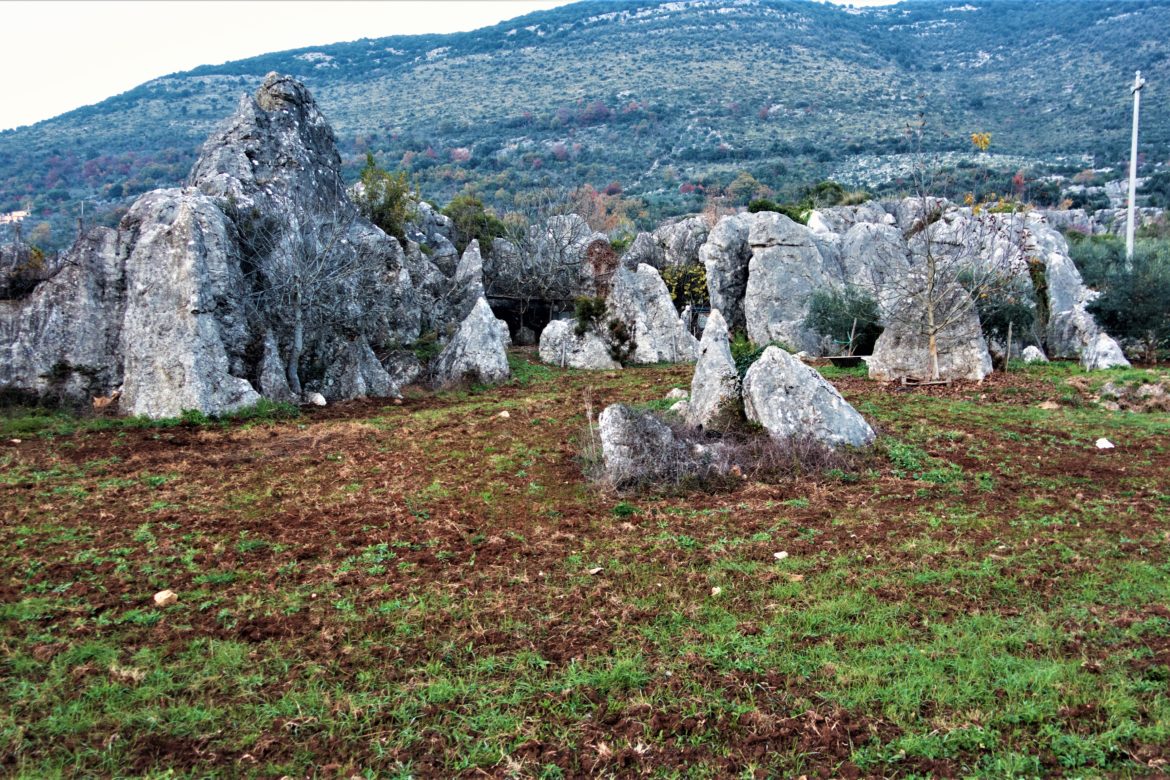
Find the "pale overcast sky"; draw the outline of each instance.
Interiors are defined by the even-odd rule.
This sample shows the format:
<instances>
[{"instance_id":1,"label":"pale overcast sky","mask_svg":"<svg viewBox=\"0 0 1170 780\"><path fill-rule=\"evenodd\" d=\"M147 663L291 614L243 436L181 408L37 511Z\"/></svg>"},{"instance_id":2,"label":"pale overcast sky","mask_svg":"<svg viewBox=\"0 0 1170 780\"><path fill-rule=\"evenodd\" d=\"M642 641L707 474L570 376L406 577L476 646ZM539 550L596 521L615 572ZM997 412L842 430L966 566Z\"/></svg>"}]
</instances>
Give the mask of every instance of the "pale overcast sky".
<instances>
[{"instance_id":1,"label":"pale overcast sky","mask_svg":"<svg viewBox=\"0 0 1170 780\"><path fill-rule=\"evenodd\" d=\"M308 0L243 0L143 2L123 0L38 2L12 0L0 3L0 26L4 31L0 60L3 88L0 92L0 130L30 124L125 91L151 79L206 64L217 64L275 51L398 34L443 33L472 30L535 11L565 5L569 0L378 0L369 2ZM862 5L889 4L893 0L831 0Z\"/></svg>"}]
</instances>

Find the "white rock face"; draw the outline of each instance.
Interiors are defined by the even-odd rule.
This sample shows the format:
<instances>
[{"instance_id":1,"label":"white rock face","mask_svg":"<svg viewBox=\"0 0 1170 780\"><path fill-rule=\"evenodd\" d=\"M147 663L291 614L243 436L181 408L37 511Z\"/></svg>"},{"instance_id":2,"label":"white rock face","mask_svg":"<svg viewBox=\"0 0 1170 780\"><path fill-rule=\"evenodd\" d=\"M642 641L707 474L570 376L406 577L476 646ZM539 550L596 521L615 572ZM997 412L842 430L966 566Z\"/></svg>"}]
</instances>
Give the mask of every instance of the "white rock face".
<instances>
[{"instance_id":1,"label":"white rock face","mask_svg":"<svg viewBox=\"0 0 1170 780\"><path fill-rule=\"evenodd\" d=\"M652 235L653 240L660 247L664 265L682 266L700 263L699 251L707 239L711 229L705 218L701 216L692 216L665 224L656 229Z\"/></svg>"},{"instance_id":2,"label":"white rock face","mask_svg":"<svg viewBox=\"0 0 1170 780\"><path fill-rule=\"evenodd\" d=\"M738 372L730 348L730 338L725 320L717 310L713 310L708 318L699 347L699 352L691 387L691 394L686 412L686 421L692 425L707 427L722 413L726 414L730 408L739 406L740 384Z\"/></svg>"},{"instance_id":3,"label":"white rock face","mask_svg":"<svg viewBox=\"0 0 1170 780\"><path fill-rule=\"evenodd\" d=\"M649 265L640 264L635 272L621 267L615 272L607 302L608 317L621 319L629 325L636 346L630 360L635 363L680 362L694 361L697 355L698 342L684 327L671 299L668 289L656 270Z\"/></svg>"},{"instance_id":4,"label":"white rock face","mask_svg":"<svg viewBox=\"0 0 1170 780\"><path fill-rule=\"evenodd\" d=\"M479 299L485 296L483 276L483 260L478 241L473 239L467 246L457 266L454 278L453 300L455 301L455 312L460 320L466 317L474 307Z\"/></svg>"},{"instance_id":5,"label":"white rock face","mask_svg":"<svg viewBox=\"0 0 1170 780\"><path fill-rule=\"evenodd\" d=\"M1049 361L1044 352L1034 345L1030 345L1024 348L1022 355L1024 362L1029 364L1036 363L1047 363Z\"/></svg>"},{"instance_id":6,"label":"white rock face","mask_svg":"<svg viewBox=\"0 0 1170 780\"><path fill-rule=\"evenodd\" d=\"M922 381L932 379L931 362L925 308L912 303L899 310L877 340L872 355L867 362L870 378L882 381L893 381L905 378ZM939 362L939 379L980 381L993 371L992 360L973 305L967 304L964 308L966 313L936 335L936 343ZM958 311L957 297L969 295L959 287L952 291L952 299L944 301L948 311Z\"/></svg>"},{"instance_id":7,"label":"white rock face","mask_svg":"<svg viewBox=\"0 0 1170 780\"><path fill-rule=\"evenodd\" d=\"M842 398L838 391L812 368L777 347L768 347L761 356L747 371L743 384L744 409L748 419L760 423L775 437L789 437L809 435L830 446L866 446L875 439L874 431L856 410Z\"/></svg>"},{"instance_id":8,"label":"white rock face","mask_svg":"<svg viewBox=\"0 0 1170 780\"><path fill-rule=\"evenodd\" d=\"M867 201L866 203L854 206L840 206L814 210L809 216L807 223L808 228L815 233L844 234L855 225L862 224L895 225L896 218L884 209L881 204L875 201Z\"/></svg>"},{"instance_id":9,"label":"white rock face","mask_svg":"<svg viewBox=\"0 0 1170 780\"><path fill-rule=\"evenodd\" d=\"M257 402L261 397L246 379L234 373L226 345L238 345L246 338L247 326L242 298L243 280L231 241L229 221L211 199L203 195L179 190L160 190L138 199L126 220L139 220L137 240L127 259L125 277L127 304L123 322L121 346L125 376L120 409L129 414L172 418L188 408L217 416Z\"/></svg>"},{"instance_id":10,"label":"white rock face","mask_svg":"<svg viewBox=\"0 0 1170 780\"><path fill-rule=\"evenodd\" d=\"M583 336L577 336L575 332L576 322L568 320L554 320L545 327L540 336L539 355L543 362L556 366L587 370L611 370L620 369L621 365L611 357L608 347L598 334L590 330Z\"/></svg>"},{"instance_id":11,"label":"white rock face","mask_svg":"<svg viewBox=\"0 0 1170 780\"><path fill-rule=\"evenodd\" d=\"M510 376L506 350L509 343L509 332L505 322L496 318L486 300L480 297L452 340L437 357L433 368L435 381L440 386L466 379L488 383L501 382Z\"/></svg>"},{"instance_id":12,"label":"white rock face","mask_svg":"<svg viewBox=\"0 0 1170 780\"><path fill-rule=\"evenodd\" d=\"M711 307L722 312L730 329L743 331L746 327L743 302L748 279L748 266L751 259L751 249L748 243L749 227L752 215L740 214L722 217L699 250L699 257L705 268Z\"/></svg>"},{"instance_id":13,"label":"white rock face","mask_svg":"<svg viewBox=\"0 0 1170 780\"><path fill-rule=\"evenodd\" d=\"M1119 367L1130 367L1130 362L1126 359L1122 350L1115 340L1104 333L1099 333L1094 341L1089 344L1081 354L1081 365L1086 370L1101 370Z\"/></svg>"},{"instance_id":14,"label":"white rock face","mask_svg":"<svg viewBox=\"0 0 1170 780\"><path fill-rule=\"evenodd\" d=\"M599 430L606 475L616 487L639 479L651 477L661 468L668 467L673 454L679 445L669 427L650 415L637 412L622 404L615 404L605 408L598 417Z\"/></svg>"},{"instance_id":15,"label":"white rock face","mask_svg":"<svg viewBox=\"0 0 1170 780\"><path fill-rule=\"evenodd\" d=\"M811 297L816 290L827 289L831 281L824 272L823 259L810 230L780 214L762 212L754 215L748 238L752 251L744 299L744 310L748 336L755 344L766 344L774 340L798 350L818 351L819 339L804 327L803 322L807 314Z\"/></svg>"}]
</instances>

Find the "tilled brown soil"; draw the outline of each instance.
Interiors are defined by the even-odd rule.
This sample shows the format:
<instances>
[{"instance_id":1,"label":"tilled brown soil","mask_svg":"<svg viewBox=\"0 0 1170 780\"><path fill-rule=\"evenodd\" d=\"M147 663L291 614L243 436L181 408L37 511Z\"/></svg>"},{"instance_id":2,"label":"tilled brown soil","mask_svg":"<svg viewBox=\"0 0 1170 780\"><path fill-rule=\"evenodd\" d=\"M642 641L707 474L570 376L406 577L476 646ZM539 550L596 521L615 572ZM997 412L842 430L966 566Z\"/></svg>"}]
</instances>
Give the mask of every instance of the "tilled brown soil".
<instances>
[{"instance_id":1,"label":"tilled brown soil","mask_svg":"<svg viewBox=\"0 0 1170 780\"><path fill-rule=\"evenodd\" d=\"M1167 535L1165 512L1170 439L1160 434L1100 452L1068 438L1059 422L1037 426L1010 422L994 432L956 416L945 422L949 435L923 446L933 458L994 477L994 489L981 491L969 478L952 495L900 473L878 454L857 459L858 481L812 478L676 497L618 496L585 478L580 457L588 408L595 414L609 402L657 399L673 384L687 384L690 368L647 371L642 382L610 374L445 398L413 392L400 404L371 399L306 410L302 419L272 425L119 430L3 444L15 477L0 485L0 509L4 529L50 524L93 534L82 546L96 550L129 549L123 560L92 563L7 541L0 601L17 602L35 586L72 582L68 596L91 610L83 622L57 617L60 641L39 643L31 651L43 663L87 638L110 636L98 617L148 603L154 586L119 574L155 566L181 545L161 530L152 550L132 541L144 522L208 539L189 564L165 572L166 587L183 594L200 589L199 577L209 571L261 573L229 587L234 598L251 594L259 605L289 590L325 586L356 601L409 599L422 588L491 605L491 613L421 625L430 639L380 646L350 665L349 648L363 636L393 632L393 618L369 612L359 624L340 622L327 604L311 602L294 614L254 613L225 624L212 608L122 632L127 655L140 646L178 652L195 638L218 638L251 644L259 654L294 648L299 663L327 662L354 679L373 658L389 669L411 670L434 659L437 636L469 648L474 655L534 653L555 667L611 654L658 618L604 571L583 581L564 562L584 550L601 550L627 568L679 573L674 588L700 597L711 587L702 570L719 556L709 545L720 537L746 537L766 526L781 501L790 527L817 531L755 544L762 559L780 544L791 557L815 560L799 576L810 579L831 569L833 556L868 557L884 568L929 569L936 553L904 549L902 541L921 534L923 506L975 507L1002 525L937 528L936 540L1007 555L1059 545L1090 550L1096 537L1125 535L1118 554ZM613 709L608 697L598 696L583 719L565 725L574 739L537 739L519 743L506 762L457 774L511 776L554 764L567 776L670 774L700 764L729 776L790 754L808 777L891 775L960 776L963 760L912 757L895 767L863 772L850 760L859 744L896 738L903 730L876 712L849 712L822 699L818 681L751 672L729 674L698 658L684 659L689 677L661 683L666 699L697 687L749 694L756 709L741 716L702 717L640 703ZM341 777L368 762L350 740L319 733L292 740L300 725L277 720L246 750L223 750L220 737L128 736L133 772L167 768L246 774L307 749L319 759L310 774ZM880 428L894 437L938 423L915 413L924 400L968 400L982 407L1030 407L1055 397L1051 383L1020 374L997 374L983 383L908 389L849 378L834 381L850 401L885 409ZM860 572L842 585L871 592L879 602L915 605L937 622L989 608L979 596L942 586L874 586ZM422 777L449 776L453 771L449 732L438 727L391 757ZM1050 529L1008 530L1021 511L1021 496L1043 501L1047 514L1079 517L1087 499L1113 502L1125 512ZM1096 565L1086 557L1042 561L1022 576L1020 600L1045 600L1063 581ZM337 565L380 543L394 544L394 566L377 573ZM45 481L32 473L77 471L90 499L45 493ZM644 543L667 522L671 533L699 540L681 567L674 548ZM1167 746L1133 745L1134 764L1157 768L1170 758ZM1091 662L1106 651L1087 637L1066 650ZM1170 664L1170 643L1158 640L1142 664ZM631 517L618 517L610 510L623 499L639 507ZM756 576L760 588L789 576L771 569ZM1067 712L1069 722L1100 717L1091 707ZM1144 609L1119 619L1142 620L1170 614ZM794 715L789 708L797 700L825 703ZM748 637L761 629L749 618L737 630ZM95 490L92 485L118 479L139 482ZM140 482L154 474L166 480L148 491ZM1003 616L1017 608L1008 600L991 608ZM1061 771L1052 755L1040 757L1051 772ZM422 721L446 718L438 704ZM697 736L718 733L718 745ZM107 673L78 667L76 675Z\"/></svg>"}]
</instances>

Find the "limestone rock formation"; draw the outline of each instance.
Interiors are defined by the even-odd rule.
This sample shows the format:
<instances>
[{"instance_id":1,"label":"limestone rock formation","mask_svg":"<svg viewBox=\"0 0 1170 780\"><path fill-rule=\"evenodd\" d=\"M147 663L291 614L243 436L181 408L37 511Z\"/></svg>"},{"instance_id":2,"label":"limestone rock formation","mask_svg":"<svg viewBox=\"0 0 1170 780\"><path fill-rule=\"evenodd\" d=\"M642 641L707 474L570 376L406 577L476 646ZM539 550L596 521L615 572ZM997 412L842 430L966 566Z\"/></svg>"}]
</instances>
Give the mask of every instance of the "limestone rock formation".
<instances>
[{"instance_id":1,"label":"limestone rock formation","mask_svg":"<svg viewBox=\"0 0 1170 780\"><path fill-rule=\"evenodd\" d=\"M829 446L866 446L875 439L874 431L859 413L815 370L777 347L767 347L758 360L749 367L743 382L744 409L748 419L759 423L775 437L810 436Z\"/></svg>"},{"instance_id":2,"label":"limestone rock formation","mask_svg":"<svg viewBox=\"0 0 1170 780\"><path fill-rule=\"evenodd\" d=\"M1034 345L1030 345L1025 347L1022 353L1022 358L1024 362L1029 364L1036 363L1046 363L1050 361L1041 349Z\"/></svg>"},{"instance_id":3,"label":"limestone rock formation","mask_svg":"<svg viewBox=\"0 0 1170 780\"><path fill-rule=\"evenodd\" d=\"M117 358L121 337L122 280L126 255L117 232L106 228L94 228L69 250L57 271L25 294L0 299L0 389L18 390L42 398L88 402L91 396L108 394L122 383L122 364Z\"/></svg>"},{"instance_id":4,"label":"limestone rock formation","mask_svg":"<svg viewBox=\"0 0 1170 780\"><path fill-rule=\"evenodd\" d=\"M105 394L122 384L121 412L170 417L188 408L219 415L266 397L285 401L318 392L333 400L368 394L393 394L400 383L374 356L388 346L413 342L419 336L424 305L432 318L443 309L434 304L449 288L442 273L417 249L407 257L398 242L362 218L345 191L333 132L303 85L290 78L271 73L254 96L244 96L236 112L205 142L184 189L159 190L139 197L115 231L95 228L73 247L60 271L18 298L0 302L0 333L7 353L0 369L0 388L77 398ZM438 242L444 221L431 213L420 231Z\"/></svg>"},{"instance_id":5,"label":"limestone rock formation","mask_svg":"<svg viewBox=\"0 0 1170 780\"><path fill-rule=\"evenodd\" d=\"M707 240L711 229L705 217L701 216L692 216L675 220L662 225L655 230L652 236L655 243L661 250L662 265L655 267L695 265L702 262L698 252Z\"/></svg>"},{"instance_id":6,"label":"limestone rock formation","mask_svg":"<svg viewBox=\"0 0 1170 780\"><path fill-rule=\"evenodd\" d=\"M734 331L746 330L746 323L743 302L748 280L748 268L752 255L748 240L751 215L726 215L717 223L700 249L699 256L705 268L711 307L722 312L729 328Z\"/></svg>"},{"instance_id":7,"label":"limestone rock formation","mask_svg":"<svg viewBox=\"0 0 1170 780\"><path fill-rule=\"evenodd\" d=\"M885 381L908 379L924 381L934 379L925 307L914 301L908 301L893 315L889 324L879 337L867 362L870 379ZM935 335L939 365L939 379L980 381L993 371L992 362L976 311L965 290L955 287L947 296L940 298L939 317L944 311L950 323Z\"/></svg>"},{"instance_id":8,"label":"limestone rock formation","mask_svg":"<svg viewBox=\"0 0 1170 780\"><path fill-rule=\"evenodd\" d=\"M162 189L139 198L123 221L121 228L135 236L124 268L125 302L120 350L125 375L120 410L132 414L153 417L175 416L185 409L196 409L208 414L221 414L256 402L261 397L248 380L244 349L248 341L247 303L243 275L231 236L231 223L210 197L194 192Z\"/></svg>"},{"instance_id":9,"label":"limestone rock formation","mask_svg":"<svg viewBox=\"0 0 1170 780\"><path fill-rule=\"evenodd\" d=\"M501 382L510 376L506 350L509 343L509 333L506 323L496 318L486 300L481 297L461 324L456 334L435 360L433 371L436 384L441 386L461 381L465 379L486 383Z\"/></svg>"},{"instance_id":10,"label":"limestone rock formation","mask_svg":"<svg viewBox=\"0 0 1170 780\"><path fill-rule=\"evenodd\" d=\"M646 264L658 269L663 268L665 263L665 255L661 247L656 243L653 235L646 232L640 232L622 255L621 260L623 266L628 270L635 271L640 264Z\"/></svg>"},{"instance_id":11,"label":"limestone rock formation","mask_svg":"<svg viewBox=\"0 0 1170 780\"><path fill-rule=\"evenodd\" d=\"M634 340L635 346L631 359L634 363L685 362L696 360L698 342L684 327L671 299L668 289L657 271L652 266L641 264L635 272L621 267L612 276L610 293L607 299L607 309L610 317L619 319L626 323Z\"/></svg>"},{"instance_id":12,"label":"limestone rock formation","mask_svg":"<svg viewBox=\"0 0 1170 780\"><path fill-rule=\"evenodd\" d=\"M1095 339L1085 348L1081 355L1081 365L1086 370L1101 370L1118 367L1130 367L1130 364L1117 342L1105 333L1099 333Z\"/></svg>"},{"instance_id":13,"label":"limestone rock formation","mask_svg":"<svg viewBox=\"0 0 1170 780\"><path fill-rule=\"evenodd\" d=\"M642 479L651 479L658 473L670 468L680 445L670 428L650 414L638 412L623 404L615 404L605 408L599 416L598 423L602 454L606 476L617 488Z\"/></svg>"},{"instance_id":14,"label":"limestone rock formation","mask_svg":"<svg viewBox=\"0 0 1170 780\"><path fill-rule=\"evenodd\" d=\"M730 349L730 337L725 320L717 310L713 310L709 316L699 345L698 356L692 381L690 396L686 412L686 420L692 425L704 427L721 422L719 417L738 412L740 393L740 382L737 368Z\"/></svg>"},{"instance_id":15,"label":"limestone rock formation","mask_svg":"<svg viewBox=\"0 0 1170 780\"><path fill-rule=\"evenodd\" d=\"M608 346L600 336L591 330L587 331L584 336L578 336L575 331L575 322L567 320L554 320L545 327L540 335L539 356L543 362L557 366L588 370L609 370L620 369L622 365L612 358Z\"/></svg>"},{"instance_id":16,"label":"limestone rock formation","mask_svg":"<svg viewBox=\"0 0 1170 780\"><path fill-rule=\"evenodd\" d=\"M473 239L467 246L456 267L452 296L454 311L460 322L469 314L479 300L485 296L484 279L484 264L478 241Z\"/></svg>"},{"instance_id":17,"label":"limestone rock formation","mask_svg":"<svg viewBox=\"0 0 1170 780\"><path fill-rule=\"evenodd\" d=\"M829 288L830 280L824 271L823 258L808 229L781 214L761 212L754 216L749 229L748 242L752 250L744 299L744 311L748 336L756 345L777 341L799 350L817 351L819 339L803 326L812 295L816 290Z\"/></svg>"},{"instance_id":18,"label":"limestone rock formation","mask_svg":"<svg viewBox=\"0 0 1170 780\"><path fill-rule=\"evenodd\" d=\"M879 203L871 200L859 205L851 206L839 206L813 210L807 219L807 226L815 233L844 234L857 224L894 225L897 219Z\"/></svg>"}]
</instances>

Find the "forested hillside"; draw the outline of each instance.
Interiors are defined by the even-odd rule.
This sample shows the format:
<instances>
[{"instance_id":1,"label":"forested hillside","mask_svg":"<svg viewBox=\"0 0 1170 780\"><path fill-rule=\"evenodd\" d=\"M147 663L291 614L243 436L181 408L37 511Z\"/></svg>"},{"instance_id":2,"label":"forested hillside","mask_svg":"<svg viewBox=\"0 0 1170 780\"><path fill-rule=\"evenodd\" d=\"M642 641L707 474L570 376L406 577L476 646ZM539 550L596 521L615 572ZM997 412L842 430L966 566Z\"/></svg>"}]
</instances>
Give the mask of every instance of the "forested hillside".
<instances>
[{"instance_id":1,"label":"forested hillside","mask_svg":"<svg viewBox=\"0 0 1170 780\"><path fill-rule=\"evenodd\" d=\"M1007 170L1066 170L1122 164L1128 155L1130 82L1139 67L1149 80L1143 123L1143 162L1150 166L1170 155L1170 108L1157 97L1168 78L1170 3L1163 0L1051 2L1032 0L909 2L883 8L857 9L792 0L691 0L684 2L581 2L470 33L380 38L272 54L159 78L116 97L35 125L0 133L0 213L32 206L25 236L39 225L42 243L58 245L68 239L85 200L87 219L111 219L135 194L182 182L202 140L270 70L302 78L317 96L354 174L369 150L384 167L408 170L426 197L442 202L468 186L501 211L516 208L534 188L588 185L643 198L643 220L700 208L706 192L724 187L743 172L776 191L829 177L871 188L904 172L907 154L918 148L905 131L921 114L928 124L923 144L930 150L969 150L972 131L992 133L991 162ZM371 32L386 28L377 6L370 6Z\"/></svg>"}]
</instances>

